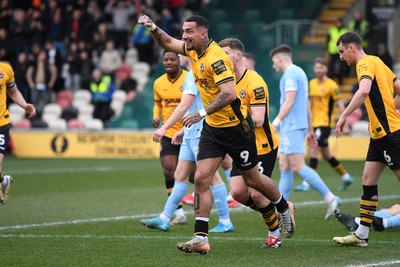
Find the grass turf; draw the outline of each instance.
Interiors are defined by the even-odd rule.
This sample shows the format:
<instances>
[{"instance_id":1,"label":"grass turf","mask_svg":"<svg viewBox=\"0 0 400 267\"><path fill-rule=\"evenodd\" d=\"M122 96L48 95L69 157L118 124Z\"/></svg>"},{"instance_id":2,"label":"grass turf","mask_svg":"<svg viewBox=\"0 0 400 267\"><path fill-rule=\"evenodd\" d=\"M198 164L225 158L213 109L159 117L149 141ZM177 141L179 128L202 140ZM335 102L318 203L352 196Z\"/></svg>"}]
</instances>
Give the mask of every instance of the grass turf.
<instances>
[{"instance_id":1,"label":"grass turf","mask_svg":"<svg viewBox=\"0 0 400 267\"><path fill-rule=\"evenodd\" d=\"M295 235L289 240L284 239L280 249L260 249L267 232L259 214L247 209L232 210L230 214L235 227L235 232L226 234L210 234L211 253L207 255L187 254L177 250L175 246L177 242L189 240L193 234L193 212L191 207L185 206L189 223L181 226L171 226L171 230L166 233L148 229L139 224L139 219L158 215L163 209L166 196L159 160L63 159L28 159L6 158L3 172L12 175L14 180L11 190L11 197L8 204L0 207L0 236L1 266L225 266L365 266L369 264L400 265L399 248L400 232L397 228L378 233L371 230L369 248L340 247L332 241L332 236L348 235L348 230L334 219L324 220L326 206L317 192L292 192L291 199L296 205L295 213L297 228ZM363 161L347 161L342 163L355 178L354 184L342 193L335 190L340 184L339 176L326 163L321 161L318 171L332 191L343 199L341 210L357 215L362 192L361 181ZM379 207L386 207L399 201L399 184L393 173L386 169L379 183L380 200ZM210 228L216 225L218 218L213 210L210 220ZM276 166L273 179L278 183L279 171ZM294 187L301 181L296 176Z\"/></svg>"}]
</instances>

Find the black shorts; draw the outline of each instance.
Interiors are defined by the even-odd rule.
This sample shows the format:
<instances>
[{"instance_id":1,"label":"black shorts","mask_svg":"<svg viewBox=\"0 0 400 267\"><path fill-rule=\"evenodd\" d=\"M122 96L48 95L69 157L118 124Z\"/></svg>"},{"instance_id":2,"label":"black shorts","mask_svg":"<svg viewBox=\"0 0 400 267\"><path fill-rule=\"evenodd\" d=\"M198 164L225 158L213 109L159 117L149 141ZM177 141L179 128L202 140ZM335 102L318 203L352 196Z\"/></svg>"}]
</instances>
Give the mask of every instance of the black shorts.
<instances>
[{"instance_id":1,"label":"black shorts","mask_svg":"<svg viewBox=\"0 0 400 267\"><path fill-rule=\"evenodd\" d=\"M241 170L247 170L253 168L258 163L257 156L257 151L255 137L252 125L254 124L249 116L246 120L251 129L246 130L241 124L232 127L220 128L211 127L204 121L199 144L199 151L197 159L200 160L210 158L217 158L219 157L224 158L226 154L229 154L232 159L234 164Z\"/></svg>"},{"instance_id":2,"label":"black shorts","mask_svg":"<svg viewBox=\"0 0 400 267\"><path fill-rule=\"evenodd\" d=\"M5 125L0 127L0 154L7 154L9 146L10 136L10 132L9 134L10 129L10 125Z\"/></svg>"},{"instance_id":3,"label":"black shorts","mask_svg":"<svg viewBox=\"0 0 400 267\"><path fill-rule=\"evenodd\" d=\"M327 147L328 145L328 140L331 133L331 128L329 127L314 127L314 131L316 138L318 142L318 146L321 147Z\"/></svg>"},{"instance_id":4,"label":"black shorts","mask_svg":"<svg viewBox=\"0 0 400 267\"><path fill-rule=\"evenodd\" d=\"M266 154L260 155L258 155L258 164L259 172L271 178L272 177L272 173L275 165L278 152L278 148L275 149ZM232 168L230 175L232 177L241 175L235 164L234 165L233 163Z\"/></svg>"},{"instance_id":5,"label":"black shorts","mask_svg":"<svg viewBox=\"0 0 400 267\"><path fill-rule=\"evenodd\" d=\"M370 141L366 159L366 161L379 162L385 163L391 170L395 170L400 168L400 131L397 131L384 137L379 139L374 139L370 138Z\"/></svg>"},{"instance_id":6,"label":"black shorts","mask_svg":"<svg viewBox=\"0 0 400 267\"><path fill-rule=\"evenodd\" d=\"M160 158L161 157L168 155L179 155L180 145L174 145L171 143L172 139L168 137L163 136L161 140Z\"/></svg>"}]
</instances>

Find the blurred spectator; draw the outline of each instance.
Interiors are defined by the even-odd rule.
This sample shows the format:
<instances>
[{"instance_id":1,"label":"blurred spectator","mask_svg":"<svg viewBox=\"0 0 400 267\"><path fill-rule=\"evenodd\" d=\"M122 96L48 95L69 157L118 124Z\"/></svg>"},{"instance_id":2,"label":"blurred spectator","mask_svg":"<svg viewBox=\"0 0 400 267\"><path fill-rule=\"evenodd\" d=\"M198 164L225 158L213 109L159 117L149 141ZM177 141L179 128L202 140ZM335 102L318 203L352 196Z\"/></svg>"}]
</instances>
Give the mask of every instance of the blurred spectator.
<instances>
[{"instance_id":1,"label":"blurred spectator","mask_svg":"<svg viewBox=\"0 0 400 267\"><path fill-rule=\"evenodd\" d=\"M91 33L95 31L96 27L96 23L94 22L94 18L88 13L84 12L84 8L79 6L79 7L72 10L72 16L68 23L68 31L70 39L70 41L79 42L80 40L89 41L92 39Z\"/></svg>"},{"instance_id":2,"label":"blurred spectator","mask_svg":"<svg viewBox=\"0 0 400 267\"><path fill-rule=\"evenodd\" d=\"M75 9L73 12L72 17L68 24L68 31L70 39L70 41L74 42L78 42L80 40L84 38L84 33L83 31L85 27L84 24L86 23L83 18L82 15L82 11L79 9Z\"/></svg>"},{"instance_id":3,"label":"blurred spectator","mask_svg":"<svg viewBox=\"0 0 400 267\"><path fill-rule=\"evenodd\" d=\"M11 31L9 31L13 33L13 38L16 55L20 53L21 52L29 53L30 35L30 33L31 35L29 22L26 17L26 12L23 10L16 10L14 14L14 19L11 24Z\"/></svg>"},{"instance_id":4,"label":"blurred spectator","mask_svg":"<svg viewBox=\"0 0 400 267\"><path fill-rule=\"evenodd\" d=\"M57 71L58 74L61 74L63 66L63 60L60 52L55 46L52 40L47 40L45 44L45 48L48 54L47 56L50 64L56 67ZM55 82L54 88L53 88L55 92L62 90L64 86L63 77L61 77L61 75L57 75L56 84Z\"/></svg>"},{"instance_id":5,"label":"blurred spectator","mask_svg":"<svg viewBox=\"0 0 400 267\"><path fill-rule=\"evenodd\" d=\"M93 49L94 51L93 56L96 62L98 61L101 54L105 49L106 47L106 42L111 39L111 36L108 30L107 25L107 24L103 22L98 24L97 30L93 35L93 40L94 44Z\"/></svg>"},{"instance_id":6,"label":"blurred spectator","mask_svg":"<svg viewBox=\"0 0 400 267\"><path fill-rule=\"evenodd\" d=\"M79 52L77 43L73 42L71 44L70 42L69 50L66 57L66 63L68 67L68 71L66 76L64 85L65 89L75 91L80 89L81 87L81 65Z\"/></svg>"},{"instance_id":7,"label":"blurred spectator","mask_svg":"<svg viewBox=\"0 0 400 267\"><path fill-rule=\"evenodd\" d=\"M167 7L163 7L161 11L161 14L159 19L158 22L159 27L165 31L167 33L172 36L173 36L176 34L173 30L172 26L174 19L172 15L171 10Z\"/></svg>"},{"instance_id":8,"label":"blurred spectator","mask_svg":"<svg viewBox=\"0 0 400 267\"><path fill-rule=\"evenodd\" d=\"M328 76L332 78L337 79L339 84L343 84L343 80L346 75L348 71L348 67L345 62L340 61L340 56L336 44L337 39L344 33L348 31L344 26L343 20L340 18L336 21L334 26L329 27L328 40L327 38L328 44L327 43L330 60L329 58L329 72Z\"/></svg>"},{"instance_id":9,"label":"blurred spectator","mask_svg":"<svg viewBox=\"0 0 400 267\"><path fill-rule=\"evenodd\" d=\"M121 84L120 89L126 92L127 93L127 97L126 102L130 102L134 100L137 94L137 85L138 85L136 80L130 77L128 79L124 80Z\"/></svg>"},{"instance_id":10,"label":"blurred spectator","mask_svg":"<svg viewBox=\"0 0 400 267\"><path fill-rule=\"evenodd\" d=\"M26 78L31 90L31 97L32 103L36 106L41 110L47 104L52 102L53 89L57 79L57 70L55 66L49 63L46 51L42 50L38 55L36 63L28 68L26 75Z\"/></svg>"},{"instance_id":11,"label":"blurred spectator","mask_svg":"<svg viewBox=\"0 0 400 267\"><path fill-rule=\"evenodd\" d=\"M14 70L15 80L18 88L25 100L29 103L31 103L31 91L27 81L26 75L29 64L27 56L27 54L23 52L22 52L18 55L17 62L13 68Z\"/></svg>"},{"instance_id":12,"label":"blurred spectator","mask_svg":"<svg viewBox=\"0 0 400 267\"><path fill-rule=\"evenodd\" d=\"M384 43L379 43L377 49L377 55L385 64L386 65L391 69L393 68L393 59L389 52L388 51Z\"/></svg>"},{"instance_id":13,"label":"blurred spectator","mask_svg":"<svg viewBox=\"0 0 400 267\"><path fill-rule=\"evenodd\" d=\"M7 61L11 63L15 57L14 50L13 38L10 38L6 29L2 28L0 28L0 60L3 61Z\"/></svg>"},{"instance_id":14,"label":"blurred spectator","mask_svg":"<svg viewBox=\"0 0 400 267\"><path fill-rule=\"evenodd\" d=\"M107 5L105 8L104 13L112 15L112 29L114 37L115 43L116 48L126 50L128 41L128 30L127 25L128 27L130 19L134 14L134 7L129 1L123 0L114 1L116 0L109 0Z\"/></svg>"},{"instance_id":15,"label":"blurred spectator","mask_svg":"<svg viewBox=\"0 0 400 267\"><path fill-rule=\"evenodd\" d=\"M80 68L81 84L81 88L88 89L89 89L90 85L90 81L92 73L95 68L95 66L92 60L89 55L89 54L86 50L82 50L81 52L80 50L80 64L81 64Z\"/></svg>"},{"instance_id":16,"label":"blurred spectator","mask_svg":"<svg viewBox=\"0 0 400 267\"><path fill-rule=\"evenodd\" d=\"M5 28L3 29L9 30L11 25L13 13L13 9L11 7L9 0L1 0L0 7L0 28Z\"/></svg>"},{"instance_id":17,"label":"blurred spectator","mask_svg":"<svg viewBox=\"0 0 400 267\"><path fill-rule=\"evenodd\" d=\"M102 53L100 57L99 63L99 67L102 72L102 73L110 75L113 77L115 72L122 64L122 58L120 54L116 48L115 50L114 41L112 40L108 40L106 44L106 48Z\"/></svg>"},{"instance_id":18,"label":"blurred spectator","mask_svg":"<svg viewBox=\"0 0 400 267\"><path fill-rule=\"evenodd\" d=\"M32 43L36 42L43 46L45 41L46 31L46 30L42 16L40 10L36 9L31 9L28 13L30 28L31 34L30 43Z\"/></svg>"},{"instance_id":19,"label":"blurred spectator","mask_svg":"<svg viewBox=\"0 0 400 267\"><path fill-rule=\"evenodd\" d=\"M62 15L61 9L59 8L55 10L54 14L50 16L49 29L49 31L47 37L52 40L53 40L54 44L54 46L58 48L60 52L61 56L64 61L65 57L65 47L64 40L67 34L66 26L66 22Z\"/></svg>"},{"instance_id":20,"label":"blurred spectator","mask_svg":"<svg viewBox=\"0 0 400 267\"><path fill-rule=\"evenodd\" d=\"M90 89L92 93L92 101L94 108L93 117L99 119L103 121L105 126L109 120L114 114L113 110L111 108L110 103L111 105L112 96L115 90L115 87L112 81L112 77L110 75L104 74L98 69L95 69L92 73L92 78L90 82Z\"/></svg>"},{"instance_id":21,"label":"blurred spectator","mask_svg":"<svg viewBox=\"0 0 400 267\"><path fill-rule=\"evenodd\" d=\"M127 98L126 102L130 102L131 101L136 97L137 89L137 81L131 77L132 67L128 64L126 63L120 67L116 72L115 78L116 88L118 88L126 92L127 94Z\"/></svg>"},{"instance_id":22,"label":"blurred spectator","mask_svg":"<svg viewBox=\"0 0 400 267\"><path fill-rule=\"evenodd\" d=\"M138 50L139 57L139 61L148 63L151 65L155 62L153 45L154 41L149 29L143 25L136 23L133 30L133 35L132 35L130 43Z\"/></svg>"},{"instance_id":23,"label":"blurred spectator","mask_svg":"<svg viewBox=\"0 0 400 267\"><path fill-rule=\"evenodd\" d=\"M34 65L32 64L36 63L37 58L38 54L42 51L43 47L39 44L37 43L33 43L30 49L31 51L28 55L27 53L29 65Z\"/></svg>"},{"instance_id":24,"label":"blurred spectator","mask_svg":"<svg viewBox=\"0 0 400 267\"><path fill-rule=\"evenodd\" d=\"M88 14L92 16L93 20L96 24L98 24L102 18L103 14L101 9L100 9L99 5L96 0L93 0L89 1L86 11Z\"/></svg>"},{"instance_id":25,"label":"blurred spectator","mask_svg":"<svg viewBox=\"0 0 400 267\"><path fill-rule=\"evenodd\" d=\"M352 19L348 24L347 29L352 32L356 32L361 36L363 49L366 50L368 49L368 40L367 36L369 32L369 23L365 18L364 20L360 10L355 10L353 14L353 18Z\"/></svg>"}]
</instances>

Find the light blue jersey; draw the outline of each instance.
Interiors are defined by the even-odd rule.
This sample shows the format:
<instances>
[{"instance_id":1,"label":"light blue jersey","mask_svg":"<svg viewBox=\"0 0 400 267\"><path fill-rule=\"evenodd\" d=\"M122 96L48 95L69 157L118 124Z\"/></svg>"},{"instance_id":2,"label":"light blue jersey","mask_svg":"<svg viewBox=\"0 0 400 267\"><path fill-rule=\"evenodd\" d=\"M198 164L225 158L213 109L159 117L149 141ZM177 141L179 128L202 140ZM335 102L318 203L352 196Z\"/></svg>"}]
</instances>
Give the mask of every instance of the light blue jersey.
<instances>
[{"instance_id":1,"label":"light blue jersey","mask_svg":"<svg viewBox=\"0 0 400 267\"><path fill-rule=\"evenodd\" d=\"M188 110L187 110L186 114L189 114L193 112L198 111L204 107L203 103L200 96L199 92L194 80L194 76L192 71L190 70L186 76L185 81L183 87L183 94L190 94L195 96L195 98L192 104ZM185 127L184 132L184 139L187 139L200 138L201 133L203 125L203 121L199 121L201 122L196 123L190 127Z\"/></svg>"},{"instance_id":2,"label":"light blue jersey","mask_svg":"<svg viewBox=\"0 0 400 267\"><path fill-rule=\"evenodd\" d=\"M280 83L280 103L281 107L285 99L285 93L291 91L296 91L296 97L293 106L290 111L288 115L285 117L280 125L280 132L282 133L302 129L308 129L307 109L308 111L308 80L306 75L304 71L298 66L293 64L284 72L281 78Z\"/></svg>"}]
</instances>

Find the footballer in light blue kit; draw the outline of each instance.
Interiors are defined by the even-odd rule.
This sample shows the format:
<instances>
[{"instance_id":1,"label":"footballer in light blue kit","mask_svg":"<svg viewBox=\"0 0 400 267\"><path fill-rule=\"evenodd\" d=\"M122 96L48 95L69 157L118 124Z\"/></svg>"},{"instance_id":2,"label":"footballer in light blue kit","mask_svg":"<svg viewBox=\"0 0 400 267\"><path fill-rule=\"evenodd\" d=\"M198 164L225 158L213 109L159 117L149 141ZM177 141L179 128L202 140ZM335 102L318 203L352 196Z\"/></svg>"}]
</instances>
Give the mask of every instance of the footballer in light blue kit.
<instances>
[{"instance_id":1,"label":"footballer in light blue kit","mask_svg":"<svg viewBox=\"0 0 400 267\"><path fill-rule=\"evenodd\" d=\"M280 84L280 109L278 114L272 123L276 131L280 126L280 154L279 158L281 175L279 185L279 190L283 194L284 198L288 200L293 186L294 172L307 182L323 197L328 207L325 219L330 218L341 202L339 197L335 196L329 189L315 170L305 164L305 151L304 142L306 138L314 145L318 145L311 124L311 112L308 102L308 80L306 75L302 69L293 63L292 58L292 49L287 44L282 44L269 52L273 62L273 67L278 73L282 73Z\"/></svg>"},{"instance_id":2,"label":"footballer in light blue kit","mask_svg":"<svg viewBox=\"0 0 400 267\"><path fill-rule=\"evenodd\" d=\"M195 124L190 127L184 127L184 134L179 155L179 160L197 161L197 157L199 140L201 133L203 125L203 121L199 121L201 122ZM193 72L190 70L185 79L184 85L183 94L190 94L195 96L192 104L186 112L185 115L201 109L204 107L197 87L194 80Z\"/></svg>"},{"instance_id":3,"label":"footballer in light blue kit","mask_svg":"<svg viewBox=\"0 0 400 267\"><path fill-rule=\"evenodd\" d=\"M150 228L165 231L169 231L170 219L173 215L177 207L187 192L189 187L187 182L180 181L179 174L175 176L175 181L173 189L165 204L163 212L160 215L153 218L140 220L140 223ZM201 121L194 124L190 127L184 127L184 134L180 148L176 173L181 173L183 169L191 168L190 165L196 164L199 144L201 133L203 126L203 122ZM215 181L211 187L214 197L215 205L219 218L219 222L217 226L210 230L210 232L232 232L234 227L230 219L227 201L227 189L220 176L219 178L219 182ZM199 92L194 80L194 76L192 71L189 71L185 79L183 87L183 96L181 100L181 105L184 101L184 95L187 94L194 96L193 101L185 113L186 115L204 108ZM181 109L178 104L177 108ZM213 179L215 180L215 175Z\"/></svg>"}]
</instances>

